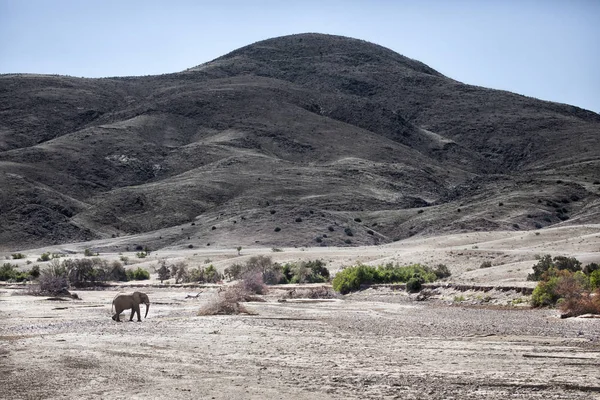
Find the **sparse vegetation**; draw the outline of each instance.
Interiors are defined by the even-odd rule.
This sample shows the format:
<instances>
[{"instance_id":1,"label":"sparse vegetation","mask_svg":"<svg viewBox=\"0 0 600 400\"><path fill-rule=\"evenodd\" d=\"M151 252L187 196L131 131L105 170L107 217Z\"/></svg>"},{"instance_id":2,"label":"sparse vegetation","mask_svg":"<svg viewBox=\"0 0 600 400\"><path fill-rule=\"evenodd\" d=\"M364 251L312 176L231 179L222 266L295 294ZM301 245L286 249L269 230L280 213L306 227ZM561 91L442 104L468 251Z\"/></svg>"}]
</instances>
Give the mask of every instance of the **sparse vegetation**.
<instances>
[{"instance_id":1,"label":"sparse vegetation","mask_svg":"<svg viewBox=\"0 0 600 400\"><path fill-rule=\"evenodd\" d=\"M15 254L11 254L12 259L23 259L27 257L27 256L21 253L13 253Z\"/></svg>"},{"instance_id":2,"label":"sparse vegetation","mask_svg":"<svg viewBox=\"0 0 600 400\"><path fill-rule=\"evenodd\" d=\"M314 283L327 282L329 279L329 271L322 260L304 261L282 265L273 261L271 257L261 255L250 258L245 264L234 264L224 270L224 274L229 280L245 279L249 276L260 275L263 283L269 285L276 284L299 283Z\"/></svg>"},{"instance_id":3,"label":"sparse vegetation","mask_svg":"<svg viewBox=\"0 0 600 400\"><path fill-rule=\"evenodd\" d=\"M492 262L490 261L483 261L480 266L480 269L491 268L492 266Z\"/></svg>"}]
</instances>

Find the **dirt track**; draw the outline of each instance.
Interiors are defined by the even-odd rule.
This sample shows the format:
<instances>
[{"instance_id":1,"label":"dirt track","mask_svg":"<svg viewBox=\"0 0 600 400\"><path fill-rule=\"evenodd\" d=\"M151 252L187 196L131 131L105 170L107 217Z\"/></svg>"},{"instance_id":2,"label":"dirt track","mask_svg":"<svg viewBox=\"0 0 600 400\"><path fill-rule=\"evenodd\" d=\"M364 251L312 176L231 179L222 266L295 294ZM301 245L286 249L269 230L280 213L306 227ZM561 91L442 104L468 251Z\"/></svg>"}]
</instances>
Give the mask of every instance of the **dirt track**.
<instances>
[{"instance_id":1,"label":"dirt track","mask_svg":"<svg viewBox=\"0 0 600 400\"><path fill-rule=\"evenodd\" d=\"M343 300L277 302L281 292L273 291L265 303L249 303L248 307L259 315L196 317L198 308L213 296L213 289L207 289L197 298L186 298L187 291L172 289L147 289L152 302L148 318L141 323L130 322L116 323L110 319L110 303L116 291L80 291L81 301L50 301L40 297L14 295L15 290L0 288L0 392L9 399L57 398L118 398L299 399L394 399L502 399L506 398L549 399L581 399L600 398L600 320L559 319L553 310L509 309L459 306L440 301L416 302L403 293L381 288L349 296Z\"/></svg>"}]
</instances>

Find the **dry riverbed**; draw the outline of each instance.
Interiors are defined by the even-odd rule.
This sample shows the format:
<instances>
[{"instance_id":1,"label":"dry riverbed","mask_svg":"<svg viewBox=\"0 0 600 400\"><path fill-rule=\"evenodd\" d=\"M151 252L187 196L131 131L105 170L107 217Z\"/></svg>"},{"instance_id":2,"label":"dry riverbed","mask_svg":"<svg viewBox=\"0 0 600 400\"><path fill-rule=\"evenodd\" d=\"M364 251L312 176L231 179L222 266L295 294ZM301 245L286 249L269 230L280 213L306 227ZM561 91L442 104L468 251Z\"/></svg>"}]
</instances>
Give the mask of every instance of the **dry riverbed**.
<instances>
[{"instance_id":1,"label":"dry riverbed","mask_svg":"<svg viewBox=\"0 0 600 400\"><path fill-rule=\"evenodd\" d=\"M82 300L53 301L45 297L20 295L20 290L3 287L0 292L0 392L5 399L59 398L146 399L152 398L257 399L574 399L600 398L600 319L559 319L556 310L501 306L511 299L477 301L476 295L462 303L452 301L443 293L425 302L389 288L371 289L342 298L323 300L281 299L286 291L273 289L265 301L246 304L256 315L198 317L197 310L215 295L215 289L144 288L152 302L148 318L141 322L116 323L110 319L110 304L117 291L77 291Z\"/></svg>"}]
</instances>

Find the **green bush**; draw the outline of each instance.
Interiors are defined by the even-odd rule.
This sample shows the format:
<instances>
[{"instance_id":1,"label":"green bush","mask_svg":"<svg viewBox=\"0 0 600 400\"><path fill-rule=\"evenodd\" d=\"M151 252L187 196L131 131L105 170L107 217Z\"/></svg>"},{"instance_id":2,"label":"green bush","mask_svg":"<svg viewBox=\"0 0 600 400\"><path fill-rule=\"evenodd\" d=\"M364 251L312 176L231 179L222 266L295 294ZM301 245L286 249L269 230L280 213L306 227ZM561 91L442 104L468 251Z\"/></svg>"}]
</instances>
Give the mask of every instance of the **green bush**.
<instances>
[{"instance_id":1,"label":"green bush","mask_svg":"<svg viewBox=\"0 0 600 400\"><path fill-rule=\"evenodd\" d=\"M389 263L386 265L377 267L362 265L346 268L336 274L333 280L333 289L343 294L359 289L362 284L383 283L406 283L412 280L411 285L413 289L418 286L415 282L418 281L422 283L432 282L438 279L438 274L448 276L449 272L445 266L438 266L438 270L432 270L431 268L417 264L406 266L400 266Z\"/></svg>"},{"instance_id":2,"label":"green bush","mask_svg":"<svg viewBox=\"0 0 600 400\"><path fill-rule=\"evenodd\" d=\"M95 253L91 250L87 248L84 251L84 256L88 257L97 256L98 254L99 253Z\"/></svg>"},{"instance_id":3,"label":"green bush","mask_svg":"<svg viewBox=\"0 0 600 400\"><path fill-rule=\"evenodd\" d=\"M600 288L600 269L599 269L592 271L589 277L589 283L592 290Z\"/></svg>"},{"instance_id":4,"label":"green bush","mask_svg":"<svg viewBox=\"0 0 600 400\"><path fill-rule=\"evenodd\" d=\"M0 269L0 280L5 281L12 281L21 282L30 279L30 272L22 272L18 271L17 265L13 265L9 263L4 263Z\"/></svg>"},{"instance_id":5,"label":"green bush","mask_svg":"<svg viewBox=\"0 0 600 400\"><path fill-rule=\"evenodd\" d=\"M39 278L40 274L41 274L40 269L41 268L37 265L34 265L29 272L29 274L32 278L36 279Z\"/></svg>"},{"instance_id":6,"label":"green bush","mask_svg":"<svg viewBox=\"0 0 600 400\"><path fill-rule=\"evenodd\" d=\"M423 282L423 278L419 276L411 278L410 278L406 284L406 290L411 293L418 292L421 290Z\"/></svg>"},{"instance_id":7,"label":"green bush","mask_svg":"<svg viewBox=\"0 0 600 400\"><path fill-rule=\"evenodd\" d=\"M128 270L127 273L128 280L145 280L150 279L150 275L149 272L145 270L140 267L139 267L135 270Z\"/></svg>"},{"instance_id":8,"label":"green bush","mask_svg":"<svg viewBox=\"0 0 600 400\"><path fill-rule=\"evenodd\" d=\"M559 280L559 278L555 276L544 281L539 282L533 291L531 301L533 306L537 307L544 306L549 306L553 305L557 302L560 297L556 292L556 288Z\"/></svg>"},{"instance_id":9,"label":"green bush","mask_svg":"<svg viewBox=\"0 0 600 400\"><path fill-rule=\"evenodd\" d=\"M15 254L11 254L12 259L21 259L26 258L26 255L25 255L21 253L13 253Z\"/></svg>"},{"instance_id":10,"label":"green bush","mask_svg":"<svg viewBox=\"0 0 600 400\"><path fill-rule=\"evenodd\" d=\"M50 261L51 257L50 253L44 253L36 260L39 262L45 262Z\"/></svg>"}]
</instances>

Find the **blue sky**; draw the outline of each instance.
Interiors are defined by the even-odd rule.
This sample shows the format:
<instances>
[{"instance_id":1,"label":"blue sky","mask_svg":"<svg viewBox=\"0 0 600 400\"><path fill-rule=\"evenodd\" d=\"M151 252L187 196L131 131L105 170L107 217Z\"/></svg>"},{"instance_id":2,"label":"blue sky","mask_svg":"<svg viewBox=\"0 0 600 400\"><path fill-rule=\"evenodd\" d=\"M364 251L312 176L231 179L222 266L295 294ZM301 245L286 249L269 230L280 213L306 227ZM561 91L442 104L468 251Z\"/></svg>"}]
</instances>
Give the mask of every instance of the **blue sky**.
<instances>
[{"instance_id":1,"label":"blue sky","mask_svg":"<svg viewBox=\"0 0 600 400\"><path fill-rule=\"evenodd\" d=\"M166 1L108 0L0 0L0 73L24 72L61 74L90 77L155 74L180 71L215 58L237 48L263 39L295 33L316 32L342 35L368 40L425 63L449 77L466 83L507 90L546 100L568 103L600 113L600 0L424 0L420 1L384 0L304 0L300 1L242 0L201 1L177 0Z\"/></svg>"}]
</instances>

